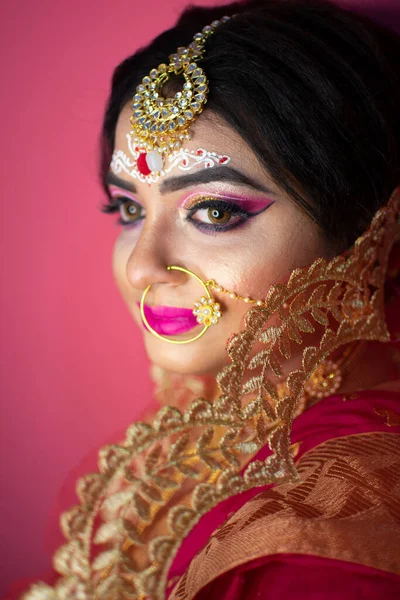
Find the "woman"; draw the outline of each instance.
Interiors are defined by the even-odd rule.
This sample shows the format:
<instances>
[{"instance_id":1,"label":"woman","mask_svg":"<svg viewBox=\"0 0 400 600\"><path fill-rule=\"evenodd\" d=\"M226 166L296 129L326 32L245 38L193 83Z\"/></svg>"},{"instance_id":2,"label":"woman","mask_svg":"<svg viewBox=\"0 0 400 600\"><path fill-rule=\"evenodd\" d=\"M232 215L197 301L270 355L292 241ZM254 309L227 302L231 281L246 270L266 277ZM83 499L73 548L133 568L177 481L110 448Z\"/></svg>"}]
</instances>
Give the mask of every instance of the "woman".
<instances>
[{"instance_id":1,"label":"woman","mask_svg":"<svg viewBox=\"0 0 400 600\"><path fill-rule=\"evenodd\" d=\"M77 491L82 504L63 515L62 523L68 542L56 555L54 565L60 576L49 585L38 582L23 597L27 599L62 598L269 598L397 597L400 590L400 479L398 313L400 138L400 39L366 19L322 1L250 1L212 9L192 8L184 12L175 26L121 64L115 71L102 134L102 180L108 199L103 211L118 214L121 227L113 258L115 281L143 335L150 361L162 375L163 395L170 401L151 422L130 425L125 440L100 451L98 472L78 481ZM193 381L205 380L201 394L193 393Z\"/></svg>"}]
</instances>

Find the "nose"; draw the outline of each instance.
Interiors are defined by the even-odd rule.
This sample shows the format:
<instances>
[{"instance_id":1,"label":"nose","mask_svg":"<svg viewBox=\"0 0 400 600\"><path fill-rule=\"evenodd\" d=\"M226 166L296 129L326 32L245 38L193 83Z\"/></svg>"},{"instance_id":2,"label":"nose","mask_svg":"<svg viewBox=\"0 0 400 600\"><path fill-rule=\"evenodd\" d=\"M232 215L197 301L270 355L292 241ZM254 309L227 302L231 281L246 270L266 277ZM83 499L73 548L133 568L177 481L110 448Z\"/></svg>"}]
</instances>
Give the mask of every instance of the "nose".
<instances>
[{"instance_id":1,"label":"nose","mask_svg":"<svg viewBox=\"0 0 400 600\"><path fill-rule=\"evenodd\" d=\"M126 275L129 282L133 288L142 291L149 285L164 283L177 286L181 284L185 279L185 275L181 272L168 270L167 267L174 264L170 247L171 243L169 237L164 233L156 228L151 224L145 225L135 246L130 253L126 266Z\"/></svg>"}]
</instances>

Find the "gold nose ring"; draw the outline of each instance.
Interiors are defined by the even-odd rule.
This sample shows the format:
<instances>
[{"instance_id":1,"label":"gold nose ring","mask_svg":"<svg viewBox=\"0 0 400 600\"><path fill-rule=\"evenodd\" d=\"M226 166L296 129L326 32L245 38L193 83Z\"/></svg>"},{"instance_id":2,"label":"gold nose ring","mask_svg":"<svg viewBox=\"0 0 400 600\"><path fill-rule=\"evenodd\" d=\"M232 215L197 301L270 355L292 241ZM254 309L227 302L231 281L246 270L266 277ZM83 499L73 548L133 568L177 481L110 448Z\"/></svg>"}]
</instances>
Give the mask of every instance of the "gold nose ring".
<instances>
[{"instance_id":1,"label":"gold nose ring","mask_svg":"<svg viewBox=\"0 0 400 600\"><path fill-rule=\"evenodd\" d=\"M217 324L222 315L220 306L211 295L207 282L203 281L200 277L188 269L177 266L168 266L167 270L171 271L173 270L182 272L195 278L203 287L205 295L201 297L199 301L195 302L193 312L196 317L199 324L203 324L203 329L197 335L192 338L183 340L172 339L162 335L155 331L149 324L144 311L145 301L147 295L153 284L147 286L142 295L140 303L140 312L142 320L150 332L158 339L174 344L186 344L194 342L203 336L212 324Z\"/></svg>"}]
</instances>

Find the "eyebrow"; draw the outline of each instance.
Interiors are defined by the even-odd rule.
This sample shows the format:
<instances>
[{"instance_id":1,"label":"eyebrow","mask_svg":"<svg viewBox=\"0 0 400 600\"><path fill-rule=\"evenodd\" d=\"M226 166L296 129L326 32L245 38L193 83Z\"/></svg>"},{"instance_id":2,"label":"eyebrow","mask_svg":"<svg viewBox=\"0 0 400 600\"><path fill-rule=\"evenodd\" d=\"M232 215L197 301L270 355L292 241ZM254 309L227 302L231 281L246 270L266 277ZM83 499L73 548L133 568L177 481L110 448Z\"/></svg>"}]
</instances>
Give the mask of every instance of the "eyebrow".
<instances>
[{"instance_id":1,"label":"eyebrow","mask_svg":"<svg viewBox=\"0 0 400 600\"><path fill-rule=\"evenodd\" d=\"M159 188L161 195L163 195L201 183L207 183L219 181L234 183L251 187L259 191L269 194L276 195L271 189L264 185L256 179L232 167L226 166L216 166L212 168L207 168L192 174L171 177L163 181ZM137 189L135 185L118 177L113 172L108 172L107 177L107 184L116 185L133 193L137 193Z\"/></svg>"}]
</instances>

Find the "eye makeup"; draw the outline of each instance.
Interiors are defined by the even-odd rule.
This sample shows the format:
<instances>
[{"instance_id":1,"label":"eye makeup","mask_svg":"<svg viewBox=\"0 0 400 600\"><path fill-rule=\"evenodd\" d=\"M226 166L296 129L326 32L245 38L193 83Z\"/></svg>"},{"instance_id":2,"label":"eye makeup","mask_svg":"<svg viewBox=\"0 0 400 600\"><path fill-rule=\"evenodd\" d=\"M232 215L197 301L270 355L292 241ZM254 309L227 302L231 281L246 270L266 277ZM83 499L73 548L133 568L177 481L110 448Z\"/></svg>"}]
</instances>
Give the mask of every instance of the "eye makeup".
<instances>
[{"instance_id":1,"label":"eye makeup","mask_svg":"<svg viewBox=\"0 0 400 600\"><path fill-rule=\"evenodd\" d=\"M186 220L203 232L210 233L221 232L231 230L245 224L249 220L262 213L274 203L274 200L267 198L255 198L240 196L220 196L201 194L191 194L180 203L181 207L187 212Z\"/></svg>"},{"instance_id":2,"label":"eye makeup","mask_svg":"<svg viewBox=\"0 0 400 600\"><path fill-rule=\"evenodd\" d=\"M275 201L270 198L254 198L238 195L230 195L226 194L222 196L218 194L191 194L183 199L180 204L181 207L187 210L193 209L199 202L203 202L205 200L214 201L222 203L225 203L230 206L233 205L245 211L254 215L258 214L272 205Z\"/></svg>"},{"instance_id":3,"label":"eye makeup","mask_svg":"<svg viewBox=\"0 0 400 600\"><path fill-rule=\"evenodd\" d=\"M177 205L185 211L185 220L202 232L209 234L224 232L240 227L253 218L262 213L276 201L269 198L261 197L255 198L247 196L227 194L223 196L218 194L199 194L191 193L183 198ZM120 217L116 223L125 226L134 226L145 217L145 210L137 201L134 195L129 191L116 186L109 185L110 202L103 210L108 213L120 212Z\"/></svg>"},{"instance_id":4,"label":"eye makeup","mask_svg":"<svg viewBox=\"0 0 400 600\"><path fill-rule=\"evenodd\" d=\"M110 213L114 213L119 211L120 215L119 219L117 220L117 224L125 226L130 226L134 225L145 217L144 209L137 201L133 194L127 190L113 186L109 186L110 202L103 208L104 212Z\"/></svg>"},{"instance_id":5,"label":"eye makeup","mask_svg":"<svg viewBox=\"0 0 400 600\"><path fill-rule=\"evenodd\" d=\"M108 187L111 198L115 199L122 198L130 200L136 203L137 204L139 204L135 196L129 191L125 189L116 186L110 185Z\"/></svg>"}]
</instances>

